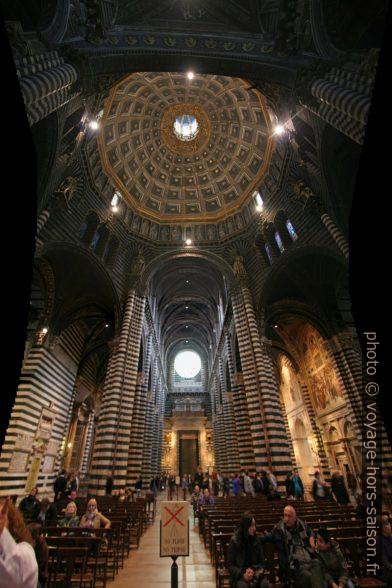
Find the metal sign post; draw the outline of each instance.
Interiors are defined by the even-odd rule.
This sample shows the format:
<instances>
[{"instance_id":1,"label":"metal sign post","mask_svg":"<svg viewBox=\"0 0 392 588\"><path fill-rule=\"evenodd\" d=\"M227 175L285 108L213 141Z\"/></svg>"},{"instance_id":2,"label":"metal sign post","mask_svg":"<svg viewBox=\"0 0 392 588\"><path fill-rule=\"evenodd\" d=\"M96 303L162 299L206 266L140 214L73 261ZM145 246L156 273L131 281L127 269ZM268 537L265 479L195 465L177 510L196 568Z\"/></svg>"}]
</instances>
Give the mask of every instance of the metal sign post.
<instances>
[{"instance_id":1,"label":"metal sign post","mask_svg":"<svg viewBox=\"0 0 392 588\"><path fill-rule=\"evenodd\" d=\"M189 556L189 503L185 501L167 501L161 503L160 540L160 557L171 557L173 561L171 568L171 588L178 588L178 566L176 561L178 556Z\"/></svg>"}]
</instances>

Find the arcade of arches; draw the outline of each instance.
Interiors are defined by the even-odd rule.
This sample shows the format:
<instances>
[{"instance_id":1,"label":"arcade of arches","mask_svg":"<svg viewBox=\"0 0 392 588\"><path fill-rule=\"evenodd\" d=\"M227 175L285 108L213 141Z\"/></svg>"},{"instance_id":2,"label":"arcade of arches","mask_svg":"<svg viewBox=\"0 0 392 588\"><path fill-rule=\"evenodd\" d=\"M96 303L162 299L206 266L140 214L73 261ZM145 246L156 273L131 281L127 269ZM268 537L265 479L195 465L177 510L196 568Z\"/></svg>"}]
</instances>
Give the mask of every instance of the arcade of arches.
<instances>
[{"instance_id":1,"label":"arcade of arches","mask_svg":"<svg viewBox=\"0 0 392 588\"><path fill-rule=\"evenodd\" d=\"M54 13L56 3L42 1L35 12L20 2L4 2L4 16L37 156L38 221L28 329L20 382L1 455L0 494L23 494L34 485L49 493L60 469L79 470L84 488L102 495L107 475L113 475L115 489L133 485L140 474L145 482L160 472L193 473L199 465L204 471L216 468L227 474L272 468L283 491L286 474L297 466L308 493L316 470L328 481L334 471L361 473L361 353L350 310L348 279L348 220L353 189L366 124L386 3L377 1L377 19L357 11L346 14L336 3L322 2L195 2L84 1L63 3L67 9ZM201 367L185 375L175 368L176 357L183 351L195 352ZM384 467L391 466L391 453L383 431ZM282 134L275 133L276 123L285 123Z\"/></svg>"}]
</instances>

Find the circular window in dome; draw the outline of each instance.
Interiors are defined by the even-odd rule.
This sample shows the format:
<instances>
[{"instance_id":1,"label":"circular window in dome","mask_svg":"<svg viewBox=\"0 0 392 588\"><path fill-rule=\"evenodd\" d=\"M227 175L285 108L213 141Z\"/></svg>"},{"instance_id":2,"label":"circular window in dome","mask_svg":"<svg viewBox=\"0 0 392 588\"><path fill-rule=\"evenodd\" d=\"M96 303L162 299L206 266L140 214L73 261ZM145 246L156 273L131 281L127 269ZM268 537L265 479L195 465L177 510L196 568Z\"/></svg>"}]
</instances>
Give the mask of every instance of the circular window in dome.
<instances>
[{"instance_id":1,"label":"circular window in dome","mask_svg":"<svg viewBox=\"0 0 392 588\"><path fill-rule=\"evenodd\" d=\"M177 354L175 358L174 365L175 372L182 378L193 378L200 372L201 366L201 361L200 357L196 352L190 351L184 351Z\"/></svg>"},{"instance_id":2,"label":"circular window in dome","mask_svg":"<svg viewBox=\"0 0 392 588\"><path fill-rule=\"evenodd\" d=\"M196 118L192 115L186 114L182 114L175 119L174 126L174 133L179 140L184 141L190 141L194 139L197 135L199 131L199 126Z\"/></svg>"}]
</instances>

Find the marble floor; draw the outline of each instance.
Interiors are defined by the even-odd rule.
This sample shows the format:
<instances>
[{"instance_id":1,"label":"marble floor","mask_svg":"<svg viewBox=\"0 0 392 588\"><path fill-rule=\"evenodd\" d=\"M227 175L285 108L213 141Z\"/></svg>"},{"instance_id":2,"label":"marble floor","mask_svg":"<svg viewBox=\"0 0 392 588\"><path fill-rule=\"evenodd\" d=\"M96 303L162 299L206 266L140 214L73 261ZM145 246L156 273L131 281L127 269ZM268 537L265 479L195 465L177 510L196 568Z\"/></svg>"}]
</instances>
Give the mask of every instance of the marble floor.
<instances>
[{"instance_id":1,"label":"marble floor","mask_svg":"<svg viewBox=\"0 0 392 588\"><path fill-rule=\"evenodd\" d=\"M157 506L157 515L153 524L145 532L141 539L139 550L132 550L129 557L124 563L124 568L120 570L115 580L108 583L108 588L171 588L171 570L172 558L159 556L160 520L160 513L161 503L164 497L158 497ZM177 558L178 572L178 588L215 588L215 573L207 552L198 534L198 527L193 525L193 514L190 510L190 548L188 557L181 557Z\"/></svg>"}]
</instances>

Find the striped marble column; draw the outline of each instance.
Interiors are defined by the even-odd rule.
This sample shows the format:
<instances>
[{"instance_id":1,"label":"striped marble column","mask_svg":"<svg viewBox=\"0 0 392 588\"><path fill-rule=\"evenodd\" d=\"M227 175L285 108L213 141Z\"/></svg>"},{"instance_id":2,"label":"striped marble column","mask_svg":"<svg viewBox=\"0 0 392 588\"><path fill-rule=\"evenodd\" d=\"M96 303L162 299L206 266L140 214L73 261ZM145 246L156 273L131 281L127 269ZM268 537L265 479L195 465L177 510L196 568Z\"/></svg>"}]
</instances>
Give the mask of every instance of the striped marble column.
<instances>
[{"instance_id":1,"label":"striped marble column","mask_svg":"<svg viewBox=\"0 0 392 588\"><path fill-rule=\"evenodd\" d=\"M145 415L147 408L146 396L143 390L143 380L144 374L140 371L138 374L134 400L132 419L132 428L130 433L130 437L128 449L127 476L126 485L133 487L136 481L138 476L142 474L143 454L143 443L145 431L145 426L146 422ZM143 480L144 485L147 480Z\"/></svg>"},{"instance_id":2,"label":"striped marble column","mask_svg":"<svg viewBox=\"0 0 392 588\"><path fill-rule=\"evenodd\" d=\"M37 220L36 235L37 239L41 231L46 224L50 216L50 212L49 210L45 210L40 213L40 214Z\"/></svg>"},{"instance_id":3,"label":"striped marble column","mask_svg":"<svg viewBox=\"0 0 392 588\"><path fill-rule=\"evenodd\" d=\"M289 446L287 442L280 402L276 375L271 353L270 343L266 338L260 339L258 327L251 294L247 281L247 276L242 257L238 255L234 262L234 272L237 277L237 284L233 291L232 298L233 313L237 334L245 387L247 404L250 422L250 435L254 453L254 465L249 469L262 469L272 466L279 483L283 486L287 471L292 468Z\"/></svg>"},{"instance_id":4,"label":"striped marble column","mask_svg":"<svg viewBox=\"0 0 392 588\"><path fill-rule=\"evenodd\" d=\"M225 432L227 439L227 469L226 473L230 474L240 469L240 465L238 445L238 435L236 421L234 413L233 387L235 382L234 365L231 341L228 330L226 329L225 334L227 354L228 370L230 392L226 392L223 406L225 425Z\"/></svg>"},{"instance_id":5,"label":"striped marble column","mask_svg":"<svg viewBox=\"0 0 392 588\"><path fill-rule=\"evenodd\" d=\"M351 118L365 125L367 120L368 113L370 105L370 97L342 86L334 82L323 79L319 79L314 81L311 86L311 94L315 97Z\"/></svg>"},{"instance_id":6,"label":"striped marble column","mask_svg":"<svg viewBox=\"0 0 392 588\"><path fill-rule=\"evenodd\" d=\"M83 477L87 474L90 457L92 446L93 435L95 416L95 411L94 409L90 411L87 427L87 432L86 441L84 449L81 468L80 473Z\"/></svg>"},{"instance_id":7,"label":"striped marble column","mask_svg":"<svg viewBox=\"0 0 392 588\"><path fill-rule=\"evenodd\" d=\"M353 427L359 439L360 435L362 420L362 392L364 384L363 378L361 358L353 349L353 336L351 332L341 332L327 341L324 341L324 346L332 359L335 370L342 387L344 397L354 416Z\"/></svg>"},{"instance_id":8,"label":"striped marble column","mask_svg":"<svg viewBox=\"0 0 392 588\"><path fill-rule=\"evenodd\" d=\"M300 381L302 394L310 422L313 436L315 438L317 447L317 452L321 467L322 476L325 481L329 481L331 476L329 466L328 457L321 432L316 422L316 417L309 390L305 381Z\"/></svg>"},{"instance_id":9,"label":"striped marble column","mask_svg":"<svg viewBox=\"0 0 392 588\"><path fill-rule=\"evenodd\" d=\"M153 439L152 435L153 423L153 412L154 404L152 400L152 391L148 388L149 384L149 377L152 352L152 332L146 338L146 343L145 347L143 371L144 378L141 388L141 396L144 407L141 411L145 418L144 433L141 440L143 447L143 454L140 473L141 473L146 489L152 474L152 443Z\"/></svg>"},{"instance_id":10,"label":"striped marble column","mask_svg":"<svg viewBox=\"0 0 392 588\"><path fill-rule=\"evenodd\" d=\"M218 467L222 470L226 470L228 462L227 451L227 435L225 431L225 418L224 409L225 399L226 395L224 385L225 381L224 368L222 359L220 356L219 361L219 378L220 396L221 402L219 408L219 424L221 444L220 461Z\"/></svg>"},{"instance_id":11,"label":"striped marble column","mask_svg":"<svg viewBox=\"0 0 392 588\"><path fill-rule=\"evenodd\" d=\"M286 432L287 440L289 447L291 460L292 464L298 466L295 455L293 443L292 442L291 433L288 421L286 409L282 398L280 398L280 402L282 413L285 428Z\"/></svg>"},{"instance_id":12,"label":"striped marble column","mask_svg":"<svg viewBox=\"0 0 392 588\"><path fill-rule=\"evenodd\" d=\"M225 435L223 417L223 408L220 401L221 395L221 389L222 383L220 379L219 368L218 369L218 373L214 374L214 378L213 393L215 397L215 403L216 409L213 417L214 445L215 467L222 469L226 462L226 450Z\"/></svg>"},{"instance_id":13,"label":"striped marble column","mask_svg":"<svg viewBox=\"0 0 392 588\"><path fill-rule=\"evenodd\" d=\"M227 392L223 404L223 413L224 427L226 438L226 448L227 460L224 468L222 468L223 472L228 475L240 469L237 441L237 434L235 424L232 392ZM232 430L232 434L228 433Z\"/></svg>"},{"instance_id":14,"label":"striped marble column","mask_svg":"<svg viewBox=\"0 0 392 588\"><path fill-rule=\"evenodd\" d=\"M65 442L69 427L75 393L76 364L63 362L46 347L35 345L31 349L29 354L25 361L21 372L20 381L0 457L0 495L23 494L30 467L34 454L32 450L43 408L50 408L56 413L51 433L50 441L56 448L56 455L52 472L47 473L40 471L37 483L39 489L48 492L52 492L54 480L62 464L62 458L64 454ZM14 471L10 466L15 451L20 451L17 446L24 440L23 450L26 454L27 463L25 469Z\"/></svg>"},{"instance_id":15,"label":"striped marble column","mask_svg":"<svg viewBox=\"0 0 392 588\"><path fill-rule=\"evenodd\" d=\"M126 302L121 332L119 338L118 344L110 359L105 384L97 431L91 470L92 485L98 493L103 493L107 475L112 472L116 487L122 487L126 484L128 477L128 459L131 431L134 425L134 414L135 397L137 386L137 373L145 299L144 295L140 295L132 287Z\"/></svg>"},{"instance_id":16,"label":"striped marble column","mask_svg":"<svg viewBox=\"0 0 392 588\"><path fill-rule=\"evenodd\" d=\"M77 81L77 71L73 65L62 63L47 70L37 71L28 75L20 77L19 81L30 125L34 124L62 106L70 100L70 86Z\"/></svg>"},{"instance_id":17,"label":"striped marble column","mask_svg":"<svg viewBox=\"0 0 392 588\"><path fill-rule=\"evenodd\" d=\"M154 476L157 474L158 465L159 439L159 410L155 403L157 396L157 364L154 358L151 363L152 365L151 391L152 399L152 444L151 467L151 471Z\"/></svg>"},{"instance_id":18,"label":"striped marble column","mask_svg":"<svg viewBox=\"0 0 392 588\"><path fill-rule=\"evenodd\" d=\"M321 219L324 225L338 247L347 260L349 257L349 246L345 238L340 230L326 212L321 213Z\"/></svg>"}]
</instances>

